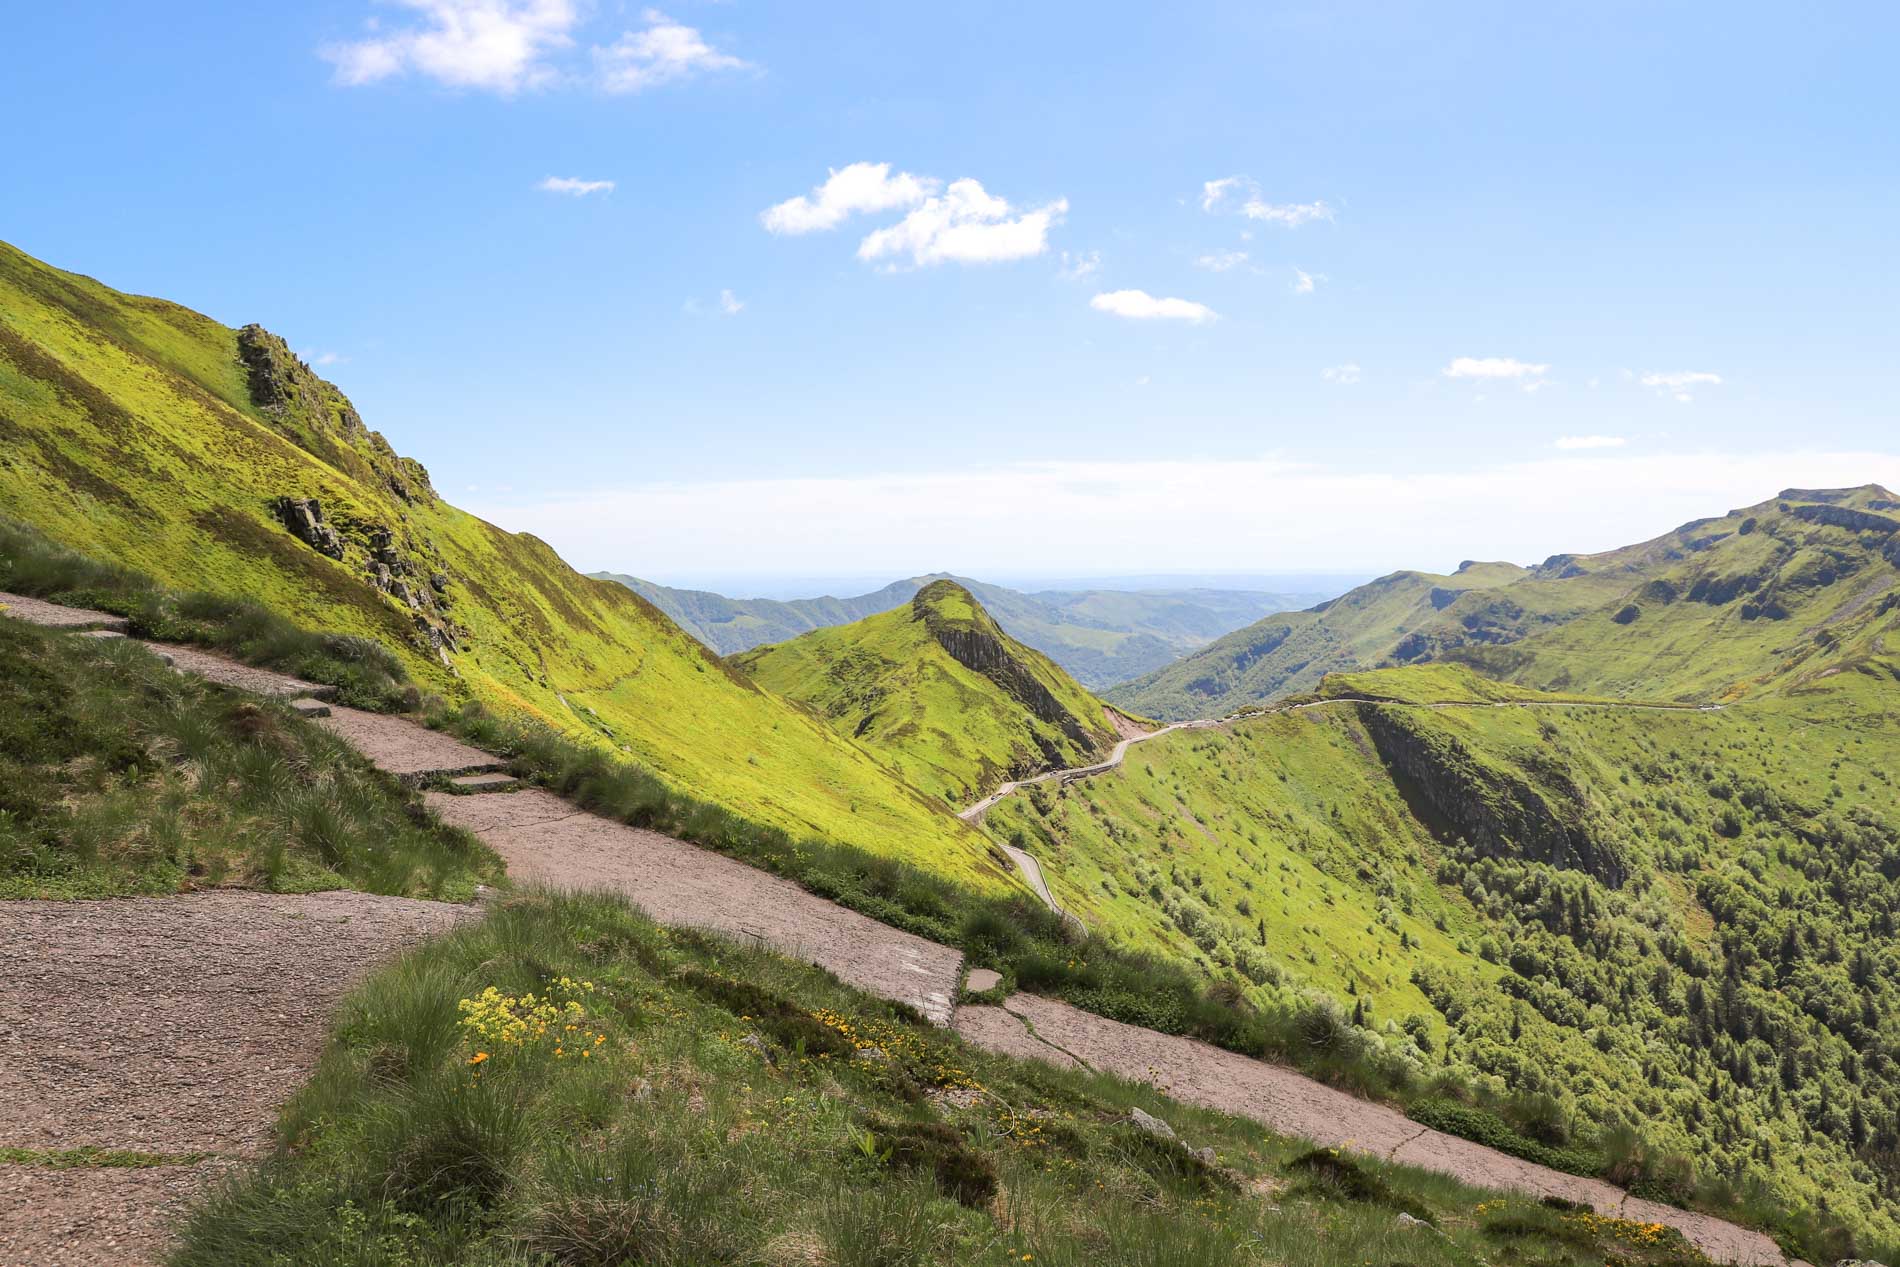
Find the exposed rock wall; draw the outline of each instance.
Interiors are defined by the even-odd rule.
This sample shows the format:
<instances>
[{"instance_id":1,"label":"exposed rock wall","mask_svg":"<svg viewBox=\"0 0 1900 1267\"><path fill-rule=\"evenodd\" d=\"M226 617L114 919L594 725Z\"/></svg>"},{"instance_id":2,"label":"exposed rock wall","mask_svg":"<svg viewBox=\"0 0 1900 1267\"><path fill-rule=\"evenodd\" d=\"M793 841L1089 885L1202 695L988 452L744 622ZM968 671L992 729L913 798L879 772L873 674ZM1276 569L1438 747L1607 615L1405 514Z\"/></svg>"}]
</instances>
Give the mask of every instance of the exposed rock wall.
<instances>
[{"instance_id":1,"label":"exposed rock wall","mask_svg":"<svg viewBox=\"0 0 1900 1267\"><path fill-rule=\"evenodd\" d=\"M1434 828L1460 836L1468 845L1483 855L1523 858L1566 869L1581 870L1614 887L1627 879L1627 864L1612 844L1594 839L1582 821L1578 792L1556 771L1545 771L1545 779L1558 781L1556 805L1546 793L1516 772L1482 762L1450 736L1428 730L1429 723L1414 722L1403 707L1362 705L1357 709L1382 761L1417 812Z\"/></svg>"},{"instance_id":2,"label":"exposed rock wall","mask_svg":"<svg viewBox=\"0 0 1900 1267\"><path fill-rule=\"evenodd\" d=\"M1068 738L1088 749L1098 746L1097 739L1012 652L998 629L988 620L968 623L948 620L937 610L935 590L949 582L937 582L919 591L912 601L914 617L923 621L934 639L960 664L990 679L1025 707L1033 716L1060 729Z\"/></svg>"}]
</instances>

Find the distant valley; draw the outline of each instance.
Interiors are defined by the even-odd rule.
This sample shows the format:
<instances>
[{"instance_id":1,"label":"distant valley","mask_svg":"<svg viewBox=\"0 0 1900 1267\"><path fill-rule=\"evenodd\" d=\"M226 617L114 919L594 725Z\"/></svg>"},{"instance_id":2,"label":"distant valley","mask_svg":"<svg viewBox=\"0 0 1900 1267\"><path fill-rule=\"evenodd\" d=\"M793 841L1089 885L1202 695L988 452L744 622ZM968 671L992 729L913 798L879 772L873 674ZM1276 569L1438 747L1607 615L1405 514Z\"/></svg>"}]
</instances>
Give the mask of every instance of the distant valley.
<instances>
[{"instance_id":1,"label":"distant valley","mask_svg":"<svg viewBox=\"0 0 1900 1267\"><path fill-rule=\"evenodd\" d=\"M645 598L703 644L722 655L733 655L818 629L850 623L901 606L934 581L952 580L975 596L1006 633L1045 654L1086 687L1104 689L1153 672L1235 630L1272 614L1310 607L1334 596L1335 590L1269 592L1241 589L1191 588L1043 590L1029 593L946 573L914 576L861 595L787 600L729 598L713 592L669 587L626 574L596 571L591 577L619 582Z\"/></svg>"}]
</instances>

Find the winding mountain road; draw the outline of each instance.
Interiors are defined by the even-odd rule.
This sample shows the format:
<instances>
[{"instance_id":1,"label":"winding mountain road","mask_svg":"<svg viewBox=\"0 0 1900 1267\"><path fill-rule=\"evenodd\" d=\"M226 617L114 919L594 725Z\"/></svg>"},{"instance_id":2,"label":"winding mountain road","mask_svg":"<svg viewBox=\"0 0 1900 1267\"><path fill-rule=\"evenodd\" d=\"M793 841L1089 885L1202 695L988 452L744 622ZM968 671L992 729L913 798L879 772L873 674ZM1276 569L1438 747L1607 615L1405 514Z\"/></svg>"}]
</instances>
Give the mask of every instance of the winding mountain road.
<instances>
[{"instance_id":1,"label":"winding mountain road","mask_svg":"<svg viewBox=\"0 0 1900 1267\"><path fill-rule=\"evenodd\" d=\"M1125 737L1116 744L1107 760L1084 766L1051 770L1027 779L1005 782L989 795L958 812L959 819L980 825L990 809L1018 790L1036 784L1053 781L1061 785L1119 769L1131 747L1178 731L1220 728L1240 721L1337 705L1381 705L1431 710L1527 708L1612 709L1639 711L1691 712L1720 712L1727 706L1719 704L1678 704L1611 701L1526 700L1503 701L1443 701L1424 703L1364 697L1342 697L1288 704L1233 714L1217 719L1200 719L1173 723L1146 733ZM1057 903L1036 860L1019 847L1002 845L1028 886L1041 897L1050 910L1080 926L1082 921Z\"/></svg>"}]
</instances>

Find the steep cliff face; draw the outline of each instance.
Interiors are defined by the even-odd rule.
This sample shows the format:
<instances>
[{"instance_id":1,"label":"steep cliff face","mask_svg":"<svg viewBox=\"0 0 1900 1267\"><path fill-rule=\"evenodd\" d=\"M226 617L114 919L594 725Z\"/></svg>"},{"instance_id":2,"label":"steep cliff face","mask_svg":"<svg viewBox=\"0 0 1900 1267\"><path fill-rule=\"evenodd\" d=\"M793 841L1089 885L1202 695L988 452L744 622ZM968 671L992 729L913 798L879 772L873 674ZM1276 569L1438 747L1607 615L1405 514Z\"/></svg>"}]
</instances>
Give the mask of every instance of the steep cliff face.
<instances>
[{"instance_id":1,"label":"steep cliff face","mask_svg":"<svg viewBox=\"0 0 1900 1267\"><path fill-rule=\"evenodd\" d=\"M1396 706L1362 705L1358 712L1381 760L1422 821L1442 833L1460 837L1481 855L1520 858L1587 873L1609 886L1620 886L1628 876L1627 863L1613 844L1596 839L1583 822L1578 791L1561 772L1551 767L1539 771L1537 784L1518 771L1478 757L1451 736L1433 728L1427 715Z\"/></svg>"},{"instance_id":2,"label":"steep cliff face","mask_svg":"<svg viewBox=\"0 0 1900 1267\"><path fill-rule=\"evenodd\" d=\"M1094 734L1062 703L1019 654L1021 644L1013 644L963 588L950 581L937 581L919 591L911 603L914 618L924 623L932 638L957 662L991 680L1033 716L1057 728L1078 745L1093 748L1101 737L1099 728Z\"/></svg>"}]
</instances>

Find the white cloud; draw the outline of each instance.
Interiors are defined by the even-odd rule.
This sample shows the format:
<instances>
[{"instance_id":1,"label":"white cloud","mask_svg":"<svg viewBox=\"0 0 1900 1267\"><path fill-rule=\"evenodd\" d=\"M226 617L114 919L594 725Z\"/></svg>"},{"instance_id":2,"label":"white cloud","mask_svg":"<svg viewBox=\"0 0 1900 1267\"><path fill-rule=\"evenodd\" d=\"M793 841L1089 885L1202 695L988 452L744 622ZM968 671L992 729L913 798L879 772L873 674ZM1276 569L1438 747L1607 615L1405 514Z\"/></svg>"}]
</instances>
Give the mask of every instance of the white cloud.
<instances>
[{"instance_id":1,"label":"white cloud","mask_svg":"<svg viewBox=\"0 0 1900 1267\"><path fill-rule=\"evenodd\" d=\"M1458 379L1538 379L1550 369L1548 364L1522 362L1508 357L1489 357L1483 358L1457 357L1441 371L1444 377Z\"/></svg>"},{"instance_id":2,"label":"white cloud","mask_svg":"<svg viewBox=\"0 0 1900 1267\"><path fill-rule=\"evenodd\" d=\"M1655 389L1681 403L1690 403L1693 399L1693 389L1702 386L1714 386L1723 384L1723 378L1716 373L1692 371L1662 372L1649 371L1640 375L1640 381L1643 386Z\"/></svg>"},{"instance_id":3,"label":"white cloud","mask_svg":"<svg viewBox=\"0 0 1900 1267\"><path fill-rule=\"evenodd\" d=\"M1048 230L1065 216L1069 205L1064 198L1019 214L1006 199L988 193L978 180L966 178L952 181L941 196L930 197L895 225L873 231L861 241L857 253L860 260L873 261L908 255L912 264L920 267L945 262L980 263L1012 260L1038 256L1047 249Z\"/></svg>"},{"instance_id":4,"label":"white cloud","mask_svg":"<svg viewBox=\"0 0 1900 1267\"><path fill-rule=\"evenodd\" d=\"M1045 574L1197 570L1258 571L1269 558L1278 566L1382 572L1400 566L1448 570L1464 557L1539 560L1557 552L1604 550L1647 539L1686 521L1763 500L1785 486L1821 487L1900 482L1900 452L1844 452L1812 449L1745 453L1717 451L1551 453L1539 459L1434 470L1373 454L1343 466L1317 466L1270 454L1161 461L1049 461L818 477L797 476L634 484L527 502L491 495L472 509L508 528L548 539L576 566L642 572L729 572L737 559L751 572L809 575L815 558L833 571L909 575L936 565L979 576L1022 572L1024 540L1042 543L1034 567Z\"/></svg>"},{"instance_id":5,"label":"white cloud","mask_svg":"<svg viewBox=\"0 0 1900 1267\"><path fill-rule=\"evenodd\" d=\"M303 350L297 354L312 367L325 367L348 363L349 358L332 351Z\"/></svg>"},{"instance_id":6,"label":"white cloud","mask_svg":"<svg viewBox=\"0 0 1900 1267\"><path fill-rule=\"evenodd\" d=\"M1322 379L1327 382L1342 385L1350 385L1360 383L1362 376L1362 368L1356 363L1348 362L1340 365L1323 368L1320 372Z\"/></svg>"},{"instance_id":7,"label":"white cloud","mask_svg":"<svg viewBox=\"0 0 1900 1267\"><path fill-rule=\"evenodd\" d=\"M535 187L542 191L566 195L580 198L597 192L610 193L616 189L616 182L612 180L593 180L570 177L560 177L548 176Z\"/></svg>"},{"instance_id":8,"label":"white cloud","mask_svg":"<svg viewBox=\"0 0 1900 1267\"><path fill-rule=\"evenodd\" d=\"M334 65L337 82L353 86L372 83L412 71L450 86L483 89L505 94L549 83L557 76L548 56L573 44L571 33L581 19L573 0L392 0L418 14L418 24L384 34L377 30L368 39L325 46L319 54Z\"/></svg>"},{"instance_id":9,"label":"white cloud","mask_svg":"<svg viewBox=\"0 0 1900 1267\"><path fill-rule=\"evenodd\" d=\"M1203 211L1213 214L1223 213L1237 205L1238 213L1249 219L1294 228L1320 220L1334 220L1333 209L1322 199L1307 203L1272 203L1264 200L1257 182L1241 175L1204 182L1201 203Z\"/></svg>"},{"instance_id":10,"label":"white cloud","mask_svg":"<svg viewBox=\"0 0 1900 1267\"><path fill-rule=\"evenodd\" d=\"M853 214L882 211L917 205L936 192L940 182L903 172L892 176L889 163L858 162L830 172L826 181L807 195L791 198L762 212L760 218L765 228L774 234L797 235L834 228Z\"/></svg>"},{"instance_id":11,"label":"white cloud","mask_svg":"<svg viewBox=\"0 0 1900 1267\"><path fill-rule=\"evenodd\" d=\"M1301 295L1314 294L1318 283L1329 279L1323 274L1311 274L1296 267L1293 269L1295 278L1290 287L1293 293Z\"/></svg>"},{"instance_id":12,"label":"white cloud","mask_svg":"<svg viewBox=\"0 0 1900 1267\"><path fill-rule=\"evenodd\" d=\"M1099 271L1102 261L1101 251L1097 250L1072 254L1066 250L1061 253L1061 262L1058 272L1059 278L1069 281L1081 280Z\"/></svg>"},{"instance_id":13,"label":"white cloud","mask_svg":"<svg viewBox=\"0 0 1900 1267\"><path fill-rule=\"evenodd\" d=\"M1229 271L1246 262L1249 257L1247 251L1231 251L1213 252L1199 256L1195 261L1196 266L1210 271L1221 272Z\"/></svg>"},{"instance_id":14,"label":"white cloud","mask_svg":"<svg viewBox=\"0 0 1900 1267\"><path fill-rule=\"evenodd\" d=\"M728 316L734 316L744 310L745 305L743 301L737 298L733 291L729 289L722 289L719 298L719 307L722 314Z\"/></svg>"},{"instance_id":15,"label":"white cloud","mask_svg":"<svg viewBox=\"0 0 1900 1267\"><path fill-rule=\"evenodd\" d=\"M1217 320L1217 314L1210 308L1200 303L1178 298L1157 298L1137 288L1097 294L1090 302L1093 309L1128 319L1147 320L1180 320L1201 324Z\"/></svg>"},{"instance_id":16,"label":"white cloud","mask_svg":"<svg viewBox=\"0 0 1900 1267\"><path fill-rule=\"evenodd\" d=\"M367 38L323 46L318 54L333 65L338 83L356 87L411 73L454 87L480 89L507 95L560 82L584 82L588 76L558 62L559 55L574 47L585 7L581 0L388 0L415 13L415 23L385 31L373 20ZM749 63L712 47L699 32L652 8L643 11L644 28L625 32L612 45L592 47L593 84L609 93L632 92L710 71L744 68Z\"/></svg>"},{"instance_id":17,"label":"white cloud","mask_svg":"<svg viewBox=\"0 0 1900 1267\"><path fill-rule=\"evenodd\" d=\"M1620 448L1628 444L1625 437L1592 434L1588 435L1559 437L1555 442L1555 448L1569 451Z\"/></svg>"},{"instance_id":18,"label":"white cloud","mask_svg":"<svg viewBox=\"0 0 1900 1267\"><path fill-rule=\"evenodd\" d=\"M593 49L600 86L609 93L630 93L711 71L748 68L749 64L738 57L715 50L696 29L682 24L651 7L643 12L644 29L625 32L613 45Z\"/></svg>"}]
</instances>

